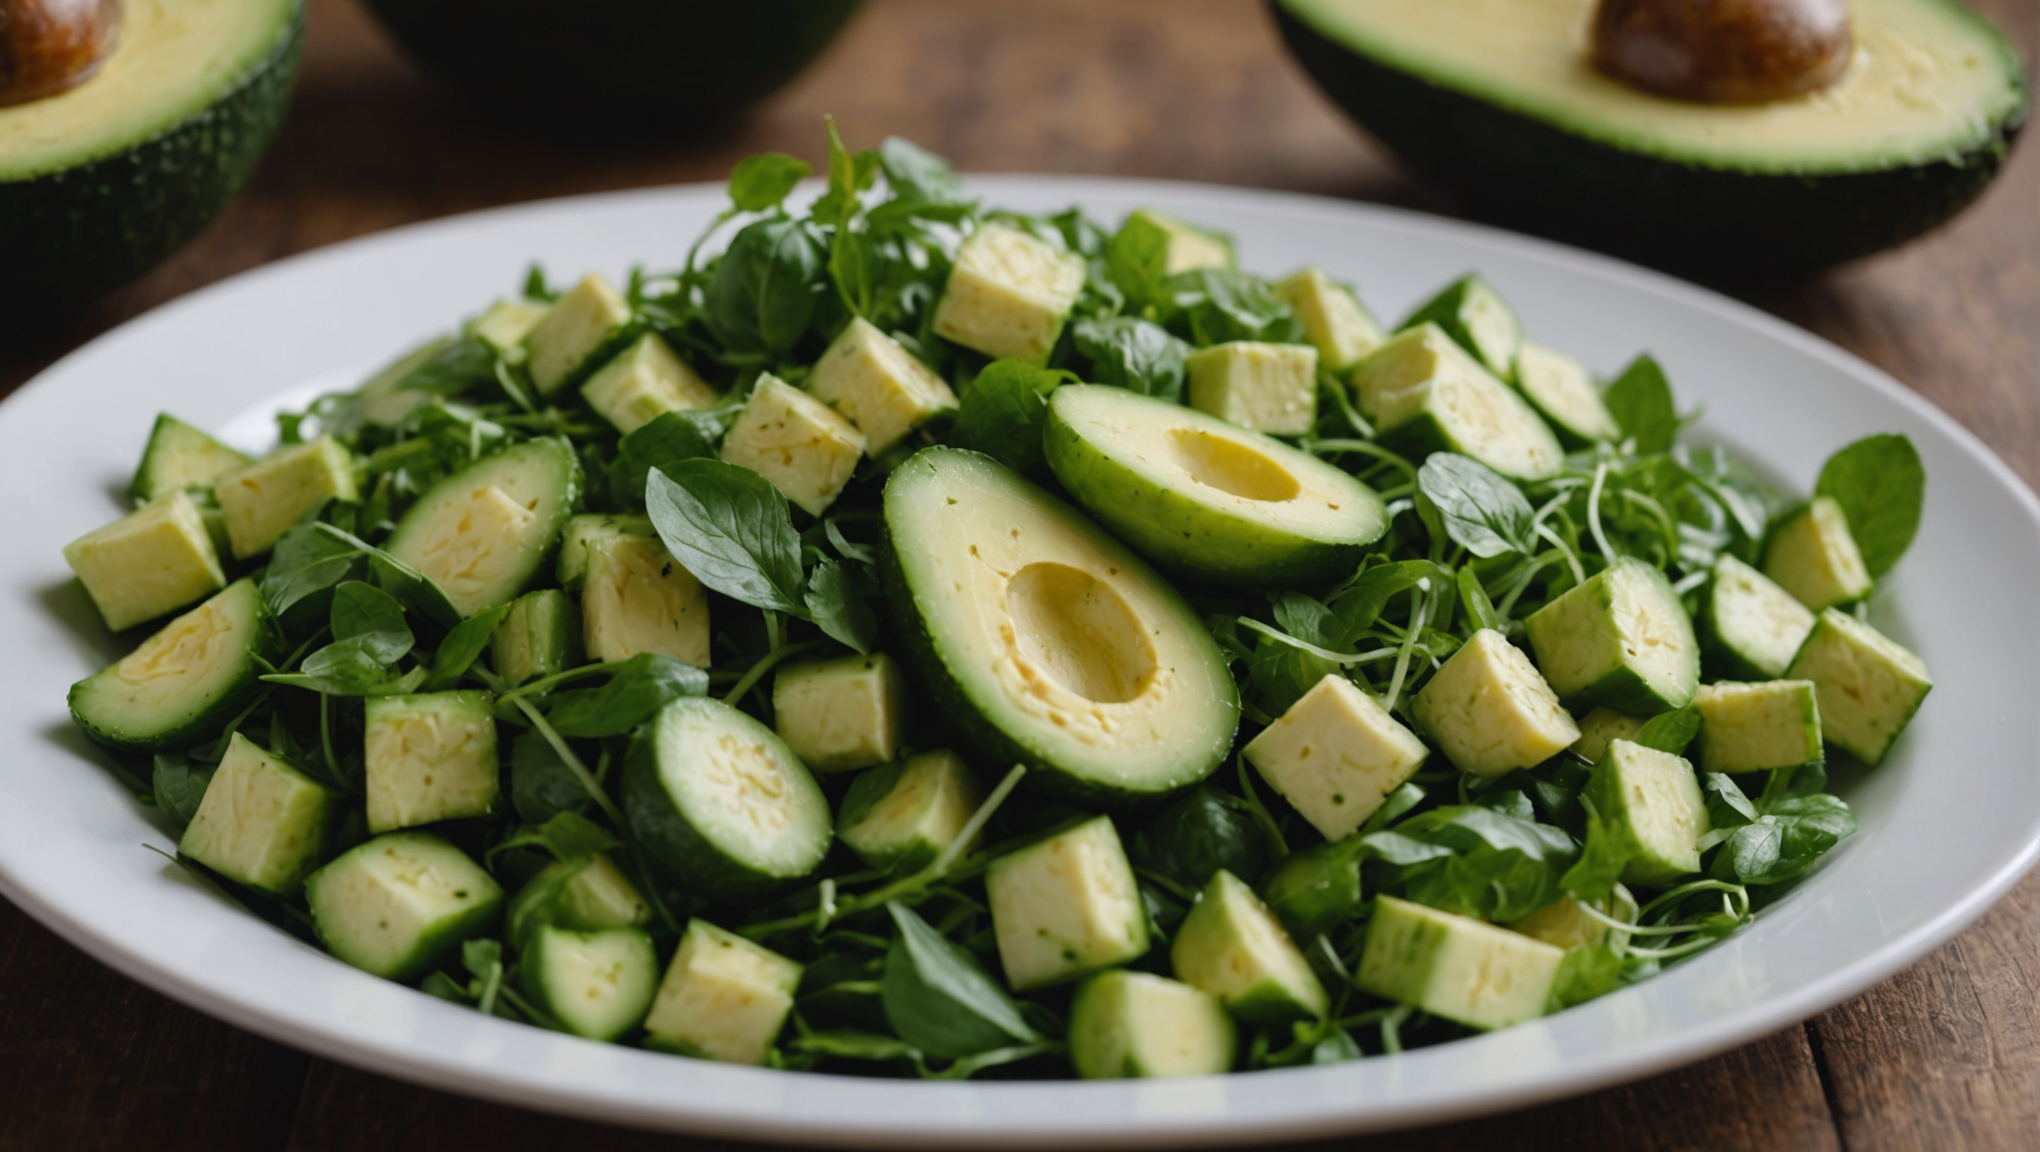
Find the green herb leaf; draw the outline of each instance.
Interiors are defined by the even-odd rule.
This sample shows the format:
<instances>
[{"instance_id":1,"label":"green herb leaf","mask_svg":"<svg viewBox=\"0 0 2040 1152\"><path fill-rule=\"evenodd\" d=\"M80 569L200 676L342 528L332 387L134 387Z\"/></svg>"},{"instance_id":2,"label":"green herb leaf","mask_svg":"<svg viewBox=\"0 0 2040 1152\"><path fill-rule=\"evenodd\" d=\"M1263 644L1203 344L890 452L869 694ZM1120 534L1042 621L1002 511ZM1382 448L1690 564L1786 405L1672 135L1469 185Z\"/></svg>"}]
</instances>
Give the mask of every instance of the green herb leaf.
<instances>
[{"instance_id":1,"label":"green herb leaf","mask_svg":"<svg viewBox=\"0 0 2040 1152\"><path fill-rule=\"evenodd\" d=\"M1200 785L1144 821L1136 831L1131 844L1133 861L1189 890L1202 889L1221 868L1252 885L1269 865L1265 839L1251 817L1237 806L1237 801L1208 784Z\"/></svg>"},{"instance_id":2,"label":"green herb leaf","mask_svg":"<svg viewBox=\"0 0 2040 1152\"><path fill-rule=\"evenodd\" d=\"M878 639L878 622L869 602L874 589L860 573L833 560L824 560L814 565L804 600L810 618L825 634L862 654L867 654L876 646Z\"/></svg>"},{"instance_id":3,"label":"green herb leaf","mask_svg":"<svg viewBox=\"0 0 2040 1152\"><path fill-rule=\"evenodd\" d=\"M1417 483L1419 498L1435 510L1449 538L1482 559L1513 551L1528 556L1536 551L1532 523L1536 512L1518 487L1476 460L1453 453L1441 452L1431 454L1418 471Z\"/></svg>"},{"instance_id":4,"label":"green herb leaf","mask_svg":"<svg viewBox=\"0 0 2040 1152\"><path fill-rule=\"evenodd\" d=\"M1590 798L1581 795L1579 802L1586 810L1586 836L1581 857L1561 878L1560 885L1576 899L1588 903L1598 902L1612 892L1629 860L1627 841L1612 832L1602 819Z\"/></svg>"},{"instance_id":5,"label":"green herb leaf","mask_svg":"<svg viewBox=\"0 0 2040 1152\"><path fill-rule=\"evenodd\" d=\"M1457 583L1461 603L1471 626L1476 629L1504 629L1504 622L1500 617L1474 569L1470 566L1460 569L1457 576Z\"/></svg>"},{"instance_id":6,"label":"green herb leaf","mask_svg":"<svg viewBox=\"0 0 2040 1152\"><path fill-rule=\"evenodd\" d=\"M1634 439L1638 455L1652 455L1669 451L1680 425L1669 383L1663 370L1653 357L1646 354L1638 357L1608 386L1603 395L1604 402L1626 435Z\"/></svg>"},{"instance_id":7,"label":"green herb leaf","mask_svg":"<svg viewBox=\"0 0 2040 1152\"><path fill-rule=\"evenodd\" d=\"M1185 362L1191 347L1160 326L1138 317L1119 316L1078 320L1072 328L1076 353L1091 362L1090 382L1120 387L1173 402L1180 401L1185 379Z\"/></svg>"},{"instance_id":8,"label":"green herb leaf","mask_svg":"<svg viewBox=\"0 0 2040 1152\"><path fill-rule=\"evenodd\" d=\"M608 682L599 688L562 692L556 695L546 717L560 736L590 738L622 735L636 728L676 698L706 696L710 684L706 671L660 653L641 653L618 665Z\"/></svg>"},{"instance_id":9,"label":"green herb leaf","mask_svg":"<svg viewBox=\"0 0 2040 1152\"><path fill-rule=\"evenodd\" d=\"M1631 739L1636 744L1681 757L1698 733L1701 721L1699 710L1691 706L1653 716Z\"/></svg>"},{"instance_id":10,"label":"green herb leaf","mask_svg":"<svg viewBox=\"0 0 2040 1152\"><path fill-rule=\"evenodd\" d=\"M1048 394L1065 382L1074 382L1074 375L1065 371L1043 368L1022 359L995 360L980 372L962 398L953 436L960 445L980 451L1021 473L1037 472L1046 465L1042 445Z\"/></svg>"},{"instance_id":11,"label":"green herb leaf","mask_svg":"<svg viewBox=\"0 0 2040 1152\"><path fill-rule=\"evenodd\" d=\"M1869 436L1846 447L1826 461L1816 485L1816 494L1833 498L1840 505L1867 569L1875 577L1890 570L1908 549L1918 529L1924 505L1925 471L1917 450L1905 434Z\"/></svg>"},{"instance_id":12,"label":"green herb leaf","mask_svg":"<svg viewBox=\"0 0 2040 1152\"><path fill-rule=\"evenodd\" d=\"M214 766L196 764L184 753L159 753L154 756L151 790L156 806L180 829L187 826L195 816L215 770Z\"/></svg>"},{"instance_id":13,"label":"green herb leaf","mask_svg":"<svg viewBox=\"0 0 2040 1152\"><path fill-rule=\"evenodd\" d=\"M1827 851L1856 830L1856 819L1843 801L1827 793L1758 803L1758 819L1739 828L1725 841L1711 869L1716 878L1749 884L1776 884L1804 875Z\"/></svg>"},{"instance_id":14,"label":"green herb leaf","mask_svg":"<svg viewBox=\"0 0 2040 1152\"><path fill-rule=\"evenodd\" d=\"M260 586L262 597L271 614L279 617L299 602L335 586L348 578L361 554L349 541L324 532L318 523L304 523L287 530L274 547Z\"/></svg>"},{"instance_id":15,"label":"green herb leaf","mask_svg":"<svg viewBox=\"0 0 2040 1152\"><path fill-rule=\"evenodd\" d=\"M339 643L352 642L364 655L385 667L394 663L411 650L416 640L405 620L403 607L388 593L363 582L349 581L336 586L331 611L331 628L334 636Z\"/></svg>"},{"instance_id":16,"label":"green herb leaf","mask_svg":"<svg viewBox=\"0 0 2040 1152\"><path fill-rule=\"evenodd\" d=\"M821 294L827 287L825 246L808 223L788 218L767 218L740 229L717 264L705 296L705 318L712 333L735 351L776 355L787 351L809 328Z\"/></svg>"},{"instance_id":17,"label":"green herb leaf","mask_svg":"<svg viewBox=\"0 0 2040 1152\"><path fill-rule=\"evenodd\" d=\"M1455 578L1451 570L1425 560L1408 560L1371 566L1358 573L1347 587L1335 593L1329 602L1334 622L1326 628L1325 647L1342 652L1351 652L1360 636L1373 626L1392 599L1428 580L1433 588L1444 588Z\"/></svg>"},{"instance_id":18,"label":"green herb leaf","mask_svg":"<svg viewBox=\"0 0 2040 1152\"><path fill-rule=\"evenodd\" d=\"M800 159L783 153L767 152L747 156L736 165L729 180L729 194L736 207L745 212L764 212L780 207L786 197L800 181L812 173L811 165Z\"/></svg>"},{"instance_id":19,"label":"green herb leaf","mask_svg":"<svg viewBox=\"0 0 2040 1152\"><path fill-rule=\"evenodd\" d=\"M894 198L916 201L957 202L965 197L964 184L946 159L900 137L888 137L879 145L878 158Z\"/></svg>"},{"instance_id":20,"label":"green herb leaf","mask_svg":"<svg viewBox=\"0 0 2040 1152\"><path fill-rule=\"evenodd\" d=\"M899 931L887 955L882 982L882 1003L888 1021L903 1040L928 1054L956 1058L1043 1039L1022 1015L1018 1006L967 950L944 937L912 910L895 901L885 905Z\"/></svg>"},{"instance_id":21,"label":"green herb leaf","mask_svg":"<svg viewBox=\"0 0 2040 1152\"><path fill-rule=\"evenodd\" d=\"M495 631L510 610L510 605L500 605L463 622L448 633L436 650L430 672L420 690L427 692L447 691L457 687L461 679L489 645Z\"/></svg>"},{"instance_id":22,"label":"green herb leaf","mask_svg":"<svg viewBox=\"0 0 2040 1152\"><path fill-rule=\"evenodd\" d=\"M805 616L800 543L785 496L753 470L712 459L694 459L649 472L646 498L648 515L669 552L704 585L717 592L753 606Z\"/></svg>"},{"instance_id":23,"label":"green herb leaf","mask_svg":"<svg viewBox=\"0 0 2040 1152\"><path fill-rule=\"evenodd\" d=\"M520 820L526 824L541 825L561 814L575 812L590 803L591 799L577 777L543 736L535 731L527 731L512 741L510 763L510 790L512 803Z\"/></svg>"},{"instance_id":24,"label":"green herb leaf","mask_svg":"<svg viewBox=\"0 0 2040 1152\"><path fill-rule=\"evenodd\" d=\"M621 438L617 458L611 463L608 474L611 497L617 504L632 508L643 507L648 476L652 469L667 470L685 460L715 458L719 441L739 411L738 407L668 412Z\"/></svg>"},{"instance_id":25,"label":"green herb leaf","mask_svg":"<svg viewBox=\"0 0 2040 1152\"><path fill-rule=\"evenodd\" d=\"M1548 1002L1548 1011L1558 1011L1600 997L1622 986L1622 957L1605 944L1584 944L1570 948L1561 962Z\"/></svg>"},{"instance_id":26,"label":"green herb leaf","mask_svg":"<svg viewBox=\"0 0 2040 1152\"><path fill-rule=\"evenodd\" d=\"M1169 278L1166 289L1175 310L1185 317L1193 340L1200 348L1233 341L1255 341L1275 343L1301 343L1305 334L1291 306L1276 297L1266 280L1234 269L1201 268Z\"/></svg>"}]
</instances>

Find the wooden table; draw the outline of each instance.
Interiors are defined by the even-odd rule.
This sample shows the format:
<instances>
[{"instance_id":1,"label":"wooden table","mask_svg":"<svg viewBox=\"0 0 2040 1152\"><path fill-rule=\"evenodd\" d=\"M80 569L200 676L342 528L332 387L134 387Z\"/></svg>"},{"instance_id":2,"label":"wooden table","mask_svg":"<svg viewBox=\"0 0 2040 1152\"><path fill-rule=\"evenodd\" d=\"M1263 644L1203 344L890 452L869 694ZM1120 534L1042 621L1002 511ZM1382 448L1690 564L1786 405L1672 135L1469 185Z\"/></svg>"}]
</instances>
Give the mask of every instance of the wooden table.
<instances>
[{"instance_id":1,"label":"wooden table","mask_svg":"<svg viewBox=\"0 0 2040 1152\"><path fill-rule=\"evenodd\" d=\"M1454 205L1412 185L1290 66L1261 7L1250 0L1021 0L1001 4L876 0L811 72L740 124L705 139L572 139L523 133L434 88L402 60L350 0L313 0L302 76L289 122L248 189L216 224L162 268L73 321L0 346L0 395L105 329L193 289L293 253L426 218L547 196L721 178L741 155L770 148L821 160L821 114L833 113L853 146L899 133L946 154L966 171L1053 171L1163 177L1313 192L1453 214ZM1855 1000L1743 1049L1641 1083L1510 1115L1321 1147L1704 1149L2040 1148L2040 878L2031 877L1975 926L1916 966ZM405 1148L735 1148L602 1128L429 1091L308 1056L215 1022L107 971L0 901L0 1150L62 1147L347 1150ZM2040 477L2040 152L2029 144L1978 208L1930 239L1799 287L1741 294L1889 371L1974 430L2032 484ZM2040 11L2028 0L1979 3L2014 33L2030 60L2040 42Z\"/></svg>"}]
</instances>

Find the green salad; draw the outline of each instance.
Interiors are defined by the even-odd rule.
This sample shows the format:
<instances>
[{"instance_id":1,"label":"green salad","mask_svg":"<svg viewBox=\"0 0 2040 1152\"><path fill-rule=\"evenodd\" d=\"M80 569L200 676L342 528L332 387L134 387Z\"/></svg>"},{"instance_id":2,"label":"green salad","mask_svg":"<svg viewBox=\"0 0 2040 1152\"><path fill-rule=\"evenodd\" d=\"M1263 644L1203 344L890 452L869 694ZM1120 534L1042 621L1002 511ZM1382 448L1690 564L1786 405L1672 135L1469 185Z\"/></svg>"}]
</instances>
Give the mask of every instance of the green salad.
<instances>
[{"instance_id":1,"label":"green salad","mask_svg":"<svg viewBox=\"0 0 2040 1152\"><path fill-rule=\"evenodd\" d=\"M352 390L280 419L280 448L255 460L164 414L133 479L134 511L65 550L109 628L151 631L128 656L71 689L71 713L181 836L177 859L261 916L359 968L480 1011L589 1038L744 1064L933 1078L1185 1076L1354 1060L1519 1024L1625 987L1730 935L1855 830L1849 806L1826 790L1830 756L1875 768L1931 688L1922 662L1866 621L1866 603L1918 528L1925 476L1904 436L1871 436L1828 458L1811 500L1783 499L1724 448L1680 441L1687 416L1648 354L1605 384L1569 355L1527 340L1503 296L1472 274L1388 328L1331 269L1267 279L1240 269L1232 238L1163 213L1025 215L981 205L943 160L899 139L853 154L830 127L826 190L803 211L785 204L809 166L783 154L751 156L730 177L728 209L673 264L557 285L543 273Z\"/></svg>"}]
</instances>

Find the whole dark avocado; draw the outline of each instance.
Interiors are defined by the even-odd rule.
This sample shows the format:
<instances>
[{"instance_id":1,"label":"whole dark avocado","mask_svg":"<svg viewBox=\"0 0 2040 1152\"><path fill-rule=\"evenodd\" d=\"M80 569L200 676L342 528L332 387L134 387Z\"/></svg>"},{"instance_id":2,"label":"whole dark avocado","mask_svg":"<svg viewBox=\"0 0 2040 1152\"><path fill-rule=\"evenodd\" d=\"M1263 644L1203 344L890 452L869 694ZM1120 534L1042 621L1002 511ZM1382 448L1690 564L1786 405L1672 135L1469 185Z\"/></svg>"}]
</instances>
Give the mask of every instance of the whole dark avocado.
<instances>
[{"instance_id":1,"label":"whole dark avocado","mask_svg":"<svg viewBox=\"0 0 2040 1152\"><path fill-rule=\"evenodd\" d=\"M821 53L860 6L863 0L744 0L737 2L678 0L580 0L568 6L553 0L495 0L483 7L466 0L366 0L391 33L428 71L466 90L523 110L566 115L595 111L636 125L655 124L682 132L721 121L787 83Z\"/></svg>"},{"instance_id":2,"label":"whole dark avocado","mask_svg":"<svg viewBox=\"0 0 2040 1152\"><path fill-rule=\"evenodd\" d=\"M1326 93L1421 176L1458 193L1484 215L1677 270L1741 278L1790 278L1904 243L1947 221L1974 200L2002 168L2031 104L2027 80L2016 51L2001 31L1954 0L1858 0L1852 6L1855 48L1849 68L1827 89L1764 104L1703 104L1648 92L1596 71L1581 34L1594 11L1591 0L1269 0L1272 13L1291 52Z\"/></svg>"}]
</instances>

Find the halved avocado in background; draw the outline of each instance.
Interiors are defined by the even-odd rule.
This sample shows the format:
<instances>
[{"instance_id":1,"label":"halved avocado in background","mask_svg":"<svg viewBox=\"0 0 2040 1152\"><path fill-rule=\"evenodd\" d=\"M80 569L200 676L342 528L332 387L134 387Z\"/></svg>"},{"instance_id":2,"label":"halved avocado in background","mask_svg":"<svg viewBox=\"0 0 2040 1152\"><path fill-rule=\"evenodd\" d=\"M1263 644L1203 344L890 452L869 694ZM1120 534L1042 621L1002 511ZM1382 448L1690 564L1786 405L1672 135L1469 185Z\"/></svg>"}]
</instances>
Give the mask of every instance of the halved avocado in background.
<instances>
[{"instance_id":1,"label":"halved avocado in background","mask_svg":"<svg viewBox=\"0 0 2040 1152\"><path fill-rule=\"evenodd\" d=\"M74 302L124 282L160 261L207 224L240 188L281 123L294 79L304 21L303 0L125 0L117 47L94 74L67 92L0 108L0 304L51 306Z\"/></svg>"},{"instance_id":2,"label":"halved avocado in background","mask_svg":"<svg viewBox=\"0 0 2040 1152\"><path fill-rule=\"evenodd\" d=\"M1855 50L1847 73L1831 87L1804 96L1758 104L1705 104L1650 94L1596 71L1586 45L1595 0L1270 0L1291 51L1329 95L1420 173L1452 186L1497 216L1675 267L1763 277L1802 273L1902 243L1948 220L1976 197L2001 168L2029 109L2028 83L2014 47L1998 29L1954 0L1853 0Z\"/></svg>"}]
</instances>

